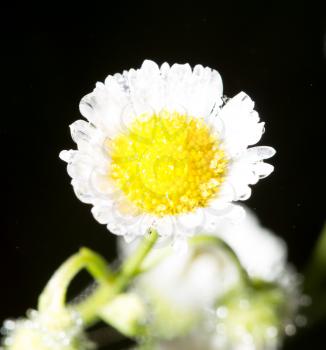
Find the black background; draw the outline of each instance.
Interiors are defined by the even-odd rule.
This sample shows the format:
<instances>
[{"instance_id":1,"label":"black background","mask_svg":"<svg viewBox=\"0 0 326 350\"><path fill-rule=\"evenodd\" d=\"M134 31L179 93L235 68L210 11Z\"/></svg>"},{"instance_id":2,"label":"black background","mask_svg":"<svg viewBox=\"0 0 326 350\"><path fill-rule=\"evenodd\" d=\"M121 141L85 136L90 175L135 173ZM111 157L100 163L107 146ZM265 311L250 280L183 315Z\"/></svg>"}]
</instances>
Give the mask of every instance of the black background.
<instances>
[{"instance_id":1,"label":"black background","mask_svg":"<svg viewBox=\"0 0 326 350\"><path fill-rule=\"evenodd\" d=\"M1 300L0 319L22 315L28 307L35 307L37 296L53 271L63 260L82 246L93 248L113 261L115 254L115 238L92 218L89 207L78 201L72 191L64 163L57 158L60 150L75 147L70 137L68 125L80 118L78 107L80 98L92 90L96 81L103 81L107 75L133 67L139 67L144 58L149 58L158 62L201 64L217 69L223 77L225 94L232 96L243 89L256 101L256 108L266 123L266 132L261 143L274 146L278 152L272 161L276 170L270 177L256 185L248 204L255 209L264 224L284 238L289 246L289 259L302 271L325 218L324 199L324 131L322 124L325 114L325 23L321 10L312 3L294 2L273 5L263 2L254 2L223 6L221 2L205 3L178 2L170 5L166 2L129 2L107 2L107 8L102 8L94 2L71 10L14 5L3 8L1 56L5 61L1 67L1 84L4 90L1 96L1 179L3 208L1 222ZM301 336L287 343L286 349L324 349L326 325L322 324L312 331L302 332Z\"/></svg>"}]
</instances>

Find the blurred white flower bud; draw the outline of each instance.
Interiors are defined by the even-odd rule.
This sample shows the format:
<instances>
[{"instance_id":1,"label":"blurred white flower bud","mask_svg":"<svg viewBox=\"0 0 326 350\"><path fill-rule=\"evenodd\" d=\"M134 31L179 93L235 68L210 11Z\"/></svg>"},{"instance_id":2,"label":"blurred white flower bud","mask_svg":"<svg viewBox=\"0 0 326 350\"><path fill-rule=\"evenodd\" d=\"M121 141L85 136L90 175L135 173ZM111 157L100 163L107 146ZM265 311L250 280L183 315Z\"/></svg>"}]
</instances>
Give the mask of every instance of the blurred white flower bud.
<instances>
[{"instance_id":1,"label":"blurred white flower bud","mask_svg":"<svg viewBox=\"0 0 326 350\"><path fill-rule=\"evenodd\" d=\"M3 345L4 350L92 350L96 348L94 344L89 340L87 338L83 331L81 319L74 315L73 315L67 323L67 319L57 322L49 323L49 315L41 314L33 309L28 312L28 317L16 320L9 320L5 321L1 332L4 334Z\"/></svg>"},{"instance_id":2,"label":"blurred white flower bud","mask_svg":"<svg viewBox=\"0 0 326 350\"><path fill-rule=\"evenodd\" d=\"M187 333L204 318L207 310L213 308L218 297L222 295L238 281L238 271L228 254L217 246L204 244L192 245L183 253L171 249L168 255L159 260L163 252L159 249L154 249L151 253L149 258L155 261L157 257L159 262L136 280L133 287L134 291L140 295L146 302L150 316L149 322L154 336L165 338L173 338ZM122 239L120 245L123 256L131 249Z\"/></svg>"},{"instance_id":3,"label":"blurred white flower bud","mask_svg":"<svg viewBox=\"0 0 326 350\"><path fill-rule=\"evenodd\" d=\"M296 325L303 324L302 316L298 315L301 294L299 277L295 270L287 264L287 249L284 241L260 225L257 219L250 210L246 209L246 217L238 224L227 222L217 228L213 235L224 241L227 246L209 236L196 236L183 254L166 248L153 250L148 260L155 262L154 266L136 280L134 287L135 292L147 300L150 316L151 333L157 350L184 349L255 350L276 350L284 336L295 333ZM121 241L121 255L128 255L134 248ZM248 274L250 278L241 270L241 266Z\"/></svg>"},{"instance_id":4,"label":"blurred white flower bud","mask_svg":"<svg viewBox=\"0 0 326 350\"><path fill-rule=\"evenodd\" d=\"M258 278L267 281L274 281L281 278L286 269L287 259L287 248L285 242L279 237L272 232L261 225L256 215L248 208L244 206L246 214L241 221L224 221L215 231L210 233L218 236L224 240L234 251L238 257L241 263L248 273L253 278Z\"/></svg>"}]
</instances>

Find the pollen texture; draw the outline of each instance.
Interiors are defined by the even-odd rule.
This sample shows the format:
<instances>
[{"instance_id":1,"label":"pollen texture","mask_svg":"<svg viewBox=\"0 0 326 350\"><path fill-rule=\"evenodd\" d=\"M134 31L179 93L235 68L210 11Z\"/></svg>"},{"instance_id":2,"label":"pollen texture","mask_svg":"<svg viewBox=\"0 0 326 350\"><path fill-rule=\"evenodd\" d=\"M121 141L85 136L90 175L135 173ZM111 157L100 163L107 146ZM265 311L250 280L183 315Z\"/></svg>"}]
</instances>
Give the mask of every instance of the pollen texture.
<instances>
[{"instance_id":1,"label":"pollen texture","mask_svg":"<svg viewBox=\"0 0 326 350\"><path fill-rule=\"evenodd\" d=\"M144 115L137 117L125 131L111 140L107 140L107 149L111 158L111 166L108 174L118 187L132 203L147 213L159 216L172 215L191 212L198 208L207 206L210 200L217 195L226 175L228 161L217 137L213 135L207 124L201 119L180 114L176 112L171 113L166 111L156 115Z\"/></svg>"}]
</instances>

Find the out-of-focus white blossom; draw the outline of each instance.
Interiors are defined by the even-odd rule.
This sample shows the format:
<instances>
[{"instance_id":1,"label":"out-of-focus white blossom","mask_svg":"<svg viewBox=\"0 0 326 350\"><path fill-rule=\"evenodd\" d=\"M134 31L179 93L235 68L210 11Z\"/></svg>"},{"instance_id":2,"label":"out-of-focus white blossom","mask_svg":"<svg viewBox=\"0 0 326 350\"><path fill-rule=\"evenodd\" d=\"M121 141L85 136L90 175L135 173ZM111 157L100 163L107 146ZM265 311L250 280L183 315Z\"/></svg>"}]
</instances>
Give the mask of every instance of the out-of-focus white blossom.
<instances>
[{"instance_id":1,"label":"out-of-focus white blossom","mask_svg":"<svg viewBox=\"0 0 326 350\"><path fill-rule=\"evenodd\" d=\"M207 310L213 308L218 297L222 295L238 282L238 271L226 253L217 246L211 245L192 245L181 254L174 249L170 250L169 255L161 260L153 267L141 275L134 283L134 289L147 303L153 331L157 336L171 338L188 332L191 328L202 320ZM129 254L133 249L132 245L120 240L121 255ZM154 260L161 255L160 249L154 249L150 254L149 258Z\"/></svg>"},{"instance_id":2,"label":"out-of-focus white blossom","mask_svg":"<svg viewBox=\"0 0 326 350\"><path fill-rule=\"evenodd\" d=\"M5 321L1 332L4 334L3 345L3 350L95 350L96 348L95 344L89 340L83 330L81 319L76 315L72 315L72 316L68 323L63 324L59 322L56 323L54 319L49 320L49 315L41 314L33 309L28 312L28 317L16 320L9 320Z\"/></svg>"},{"instance_id":3,"label":"out-of-focus white blossom","mask_svg":"<svg viewBox=\"0 0 326 350\"><path fill-rule=\"evenodd\" d=\"M261 225L256 215L248 208L243 206L246 213L242 220L236 221L225 220L216 230L209 233L217 235L221 238L234 250L240 261L251 277L265 280L266 281L275 281L282 278L286 270L287 262L287 248L285 243L281 238L277 236L270 230Z\"/></svg>"},{"instance_id":4,"label":"out-of-focus white blossom","mask_svg":"<svg viewBox=\"0 0 326 350\"><path fill-rule=\"evenodd\" d=\"M293 268L286 261L287 253L286 246L283 240L261 226L252 212L246 209L246 218L240 224L228 223L221 225L214 235L222 238L236 254L243 267L248 273L250 280L249 284L243 283L242 274L237 264L223 244L189 244L188 249L182 254L171 249L169 254L158 259L159 263L137 279L133 287L136 292L148 301L155 340L152 349L163 350L177 349L258 350L276 350L284 336L295 332L297 318L304 319L297 313L301 303L300 278ZM129 254L134 248L121 240L122 254ZM154 249L149 258L155 261L155 255L160 256L160 249ZM180 327L180 320L184 320Z\"/></svg>"}]
</instances>

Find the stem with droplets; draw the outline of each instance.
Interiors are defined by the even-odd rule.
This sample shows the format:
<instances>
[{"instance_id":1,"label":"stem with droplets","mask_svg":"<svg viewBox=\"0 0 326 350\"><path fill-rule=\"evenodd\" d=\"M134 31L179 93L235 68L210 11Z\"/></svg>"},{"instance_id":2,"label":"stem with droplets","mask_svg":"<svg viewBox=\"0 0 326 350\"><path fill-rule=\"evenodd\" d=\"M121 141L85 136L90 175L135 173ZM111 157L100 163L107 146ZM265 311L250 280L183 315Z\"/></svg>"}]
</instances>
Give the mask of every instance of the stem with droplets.
<instances>
[{"instance_id":1,"label":"stem with droplets","mask_svg":"<svg viewBox=\"0 0 326 350\"><path fill-rule=\"evenodd\" d=\"M85 300L74 307L74 308L80 315L86 324L92 324L98 317L97 313L99 309L109 302L116 296L123 291L137 274L144 260L155 244L158 238L158 232L151 229L148 235L143 240L137 249L123 264L120 270L117 274L116 277L112 283L100 283L96 290Z\"/></svg>"}]
</instances>

